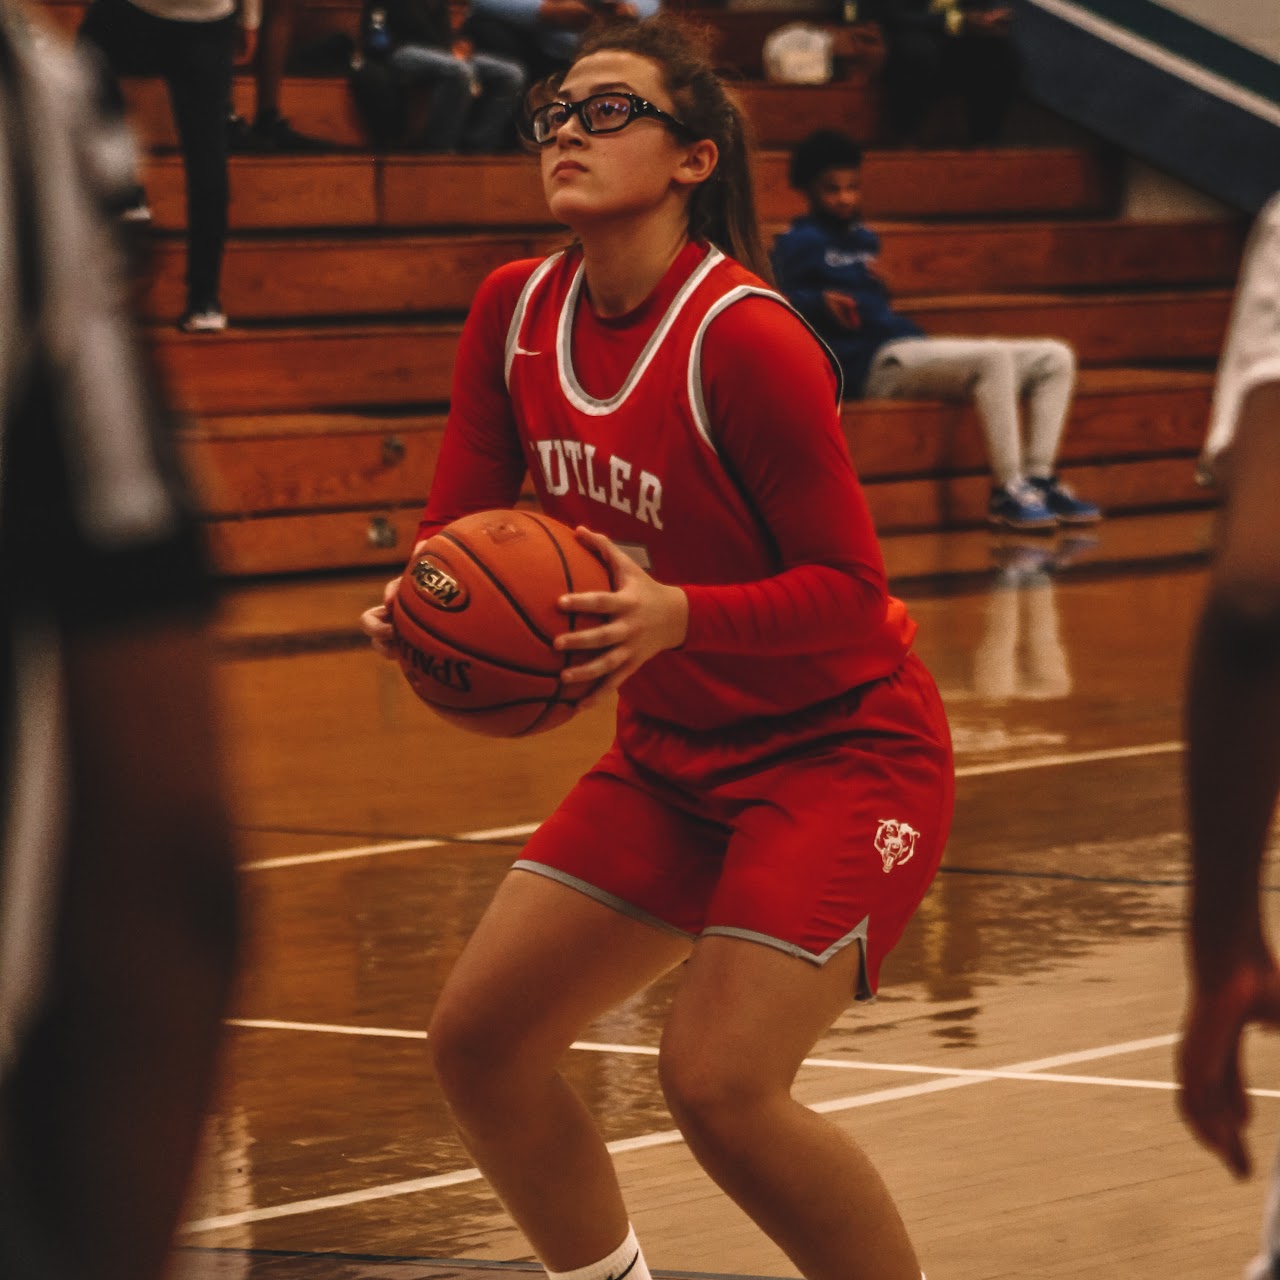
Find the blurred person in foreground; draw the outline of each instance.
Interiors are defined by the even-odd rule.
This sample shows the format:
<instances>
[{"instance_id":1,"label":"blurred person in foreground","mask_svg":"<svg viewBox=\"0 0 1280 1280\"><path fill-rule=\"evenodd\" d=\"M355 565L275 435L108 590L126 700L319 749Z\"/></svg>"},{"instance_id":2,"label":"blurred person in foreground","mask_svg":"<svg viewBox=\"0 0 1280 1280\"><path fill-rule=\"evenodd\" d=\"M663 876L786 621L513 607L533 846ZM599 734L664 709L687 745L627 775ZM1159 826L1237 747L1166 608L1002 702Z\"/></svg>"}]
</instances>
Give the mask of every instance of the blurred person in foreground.
<instances>
[{"instance_id":1,"label":"blurred person in foreground","mask_svg":"<svg viewBox=\"0 0 1280 1280\"><path fill-rule=\"evenodd\" d=\"M0 1276L10 1280L158 1280L164 1271L212 1085L217 1040L233 974L238 918L230 841L209 699L211 668L203 622L212 602L194 521L172 471L161 408L142 368L125 297L119 225L111 213L129 173L127 134L91 109L90 78L76 53L3 0L0 17L0 682L3 686L0 786Z\"/></svg>"},{"instance_id":2,"label":"blurred person in foreground","mask_svg":"<svg viewBox=\"0 0 1280 1280\"><path fill-rule=\"evenodd\" d=\"M1201 462L1202 478L1223 483L1225 498L1207 596L1199 622L1187 693L1189 799L1193 882L1190 922L1192 986L1179 1059L1182 1111L1196 1134L1239 1177L1251 1171L1244 1136L1250 1110L1240 1059L1243 1032L1250 1023L1280 1028L1280 978L1262 911L1260 882L1269 829L1280 790L1280 511L1274 498L1280 490L1280 195L1276 195L1259 215L1246 254L1215 394L1212 423ZM1252 1280L1280 1276L1280 1168L1272 1188L1261 1253L1245 1274Z\"/></svg>"}]
</instances>

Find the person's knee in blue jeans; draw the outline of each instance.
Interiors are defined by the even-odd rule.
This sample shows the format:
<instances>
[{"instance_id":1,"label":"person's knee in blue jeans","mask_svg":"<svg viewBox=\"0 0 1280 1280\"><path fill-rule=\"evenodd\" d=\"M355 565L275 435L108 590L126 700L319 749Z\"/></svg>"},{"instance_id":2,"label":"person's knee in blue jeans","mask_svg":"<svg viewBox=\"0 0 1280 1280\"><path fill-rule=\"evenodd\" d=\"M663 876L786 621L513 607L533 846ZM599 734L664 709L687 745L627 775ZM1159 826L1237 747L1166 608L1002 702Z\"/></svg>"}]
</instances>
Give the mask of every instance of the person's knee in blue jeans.
<instances>
[{"instance_id":1,"label":"person's knee in blue jeans","mask_svg":"<svg viewBox=\"0 0 1280 1280\"><path fill-rule=\"evenodd\" d=\"M464 146L473 151L490 152L504 149L511 135L511 125L517 105L527 84L525 70L516 62L490 54L476 53L469 60L483 92L473 104L463 139Z\"/></svg>"},{"instance_id":2,"label":"person's knee in blue jeans","mask_svg":"<svg viewBox=\"0 0 1280 1280\"><path fill-rule=\"evenodd\" d=\"M502 145L504 131L525 80L523 71L517 64L487 54L465 59L446 49L416 44L403 44L390 54L388 63L411 83L432 84L429 121L422 143L426 150L449 152L464 146L477 150L495 150Z\"/></svg>"}]
</instances>

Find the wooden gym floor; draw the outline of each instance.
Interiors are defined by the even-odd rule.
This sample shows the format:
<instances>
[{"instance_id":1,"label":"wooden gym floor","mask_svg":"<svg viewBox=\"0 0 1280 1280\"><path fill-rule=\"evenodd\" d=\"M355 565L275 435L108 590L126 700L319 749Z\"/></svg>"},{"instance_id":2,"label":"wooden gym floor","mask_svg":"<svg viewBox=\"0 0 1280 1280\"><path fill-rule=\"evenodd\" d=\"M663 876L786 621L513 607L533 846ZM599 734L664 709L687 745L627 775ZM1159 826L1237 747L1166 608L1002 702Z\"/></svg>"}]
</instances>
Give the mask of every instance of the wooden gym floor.
<instances>
[{"instance_id":1,"label":"wooden gym floor","mask_svg":"<svg viewBox=\"0 0 1280 1280\"><path fill-rule=\"evenodd\" d=\"M1204 513L1104 524L1095 543L996 543L983 534L888 541L886 558L920 625L918 649L939 680L951 715L960 779L955 827L940 877L886 968L879 1002L850 1010L818 1046L796 1090L865 1145L897 1196L931 1280L1213 1278L1236 1275L1253 1250L1264 1188L1237 1184L1189 1139L1174 1110L1172 1055L1184 990L1181 926L1185 886L1181 761L1181 685L1210 528ZM611 712L604 709L541 739L499 744L444 727L413 699L397 672L358 645L353 620L378 591L379 575L233 588L218 625L230 773L254 935L226 1044L225 1079L181 1247L179 1274L227 1280L489 1280L528 1269L529 1252L453 1136L427 1062L422 1028L449 966L523 839L609 741ZM658 986L594 1026L566 1063L613 1146L634 1221L653 1269L676 1275L794 1276L794 1268L702 1174L674 1132L657 1086L654 1053L669 989ZM1250 1046L1255 1158L1266 1168L1280 1128L1280 1053L1261 1039Z\"/></svg>"}]
</instances>

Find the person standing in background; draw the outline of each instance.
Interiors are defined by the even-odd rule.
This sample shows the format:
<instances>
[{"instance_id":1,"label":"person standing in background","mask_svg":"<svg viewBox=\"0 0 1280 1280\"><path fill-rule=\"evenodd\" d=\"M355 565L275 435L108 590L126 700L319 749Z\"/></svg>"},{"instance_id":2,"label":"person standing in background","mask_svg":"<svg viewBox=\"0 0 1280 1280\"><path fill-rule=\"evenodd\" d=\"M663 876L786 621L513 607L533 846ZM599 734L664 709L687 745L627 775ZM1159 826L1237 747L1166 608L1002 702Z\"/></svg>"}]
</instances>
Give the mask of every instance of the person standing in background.
<instances>
[{"instance_id":1,"label":"person standing in background","mask_svg":"<svg viewBox=\"0 0 1280 1280\"><path fill-rule=\"evenodd\" d=\"M160 75L166 82L184 161L188 226L186 284L187 304L177 324L186 333L206 333L224 330L228 322L219 297L222 260L227 232L229 197L228 162L228 120L233 65L249 63L255 55L261 0L241 0L238 14L235 0L92 0L79 31L80 40L97 48L106 60L104 88L107 100L123 114L123 101L115 75ZM138 187L129 216L149 219L143 190Z\"/></svg>"}]
</instances>

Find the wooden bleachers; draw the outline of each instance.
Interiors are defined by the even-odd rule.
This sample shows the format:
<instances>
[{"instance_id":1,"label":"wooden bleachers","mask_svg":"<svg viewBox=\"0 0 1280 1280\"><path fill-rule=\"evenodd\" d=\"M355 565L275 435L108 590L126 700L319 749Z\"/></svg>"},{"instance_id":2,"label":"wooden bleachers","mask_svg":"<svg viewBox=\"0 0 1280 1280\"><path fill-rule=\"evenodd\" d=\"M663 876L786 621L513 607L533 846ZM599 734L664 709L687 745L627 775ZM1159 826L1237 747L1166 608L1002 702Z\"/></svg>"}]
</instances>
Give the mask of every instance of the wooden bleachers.
<instances>
[{"instance_id":1,"label":"wooden bleachers","mask_svg":"<svg viewBox=\"0 0 1280 1280\"><path fill-rule=\"evenodd\" d=\"M451 157L373 153L366 149L344 79L289 77L281 106L296 127L351 149L320 156L241 156L232 162L232 209L222 297L235 327L221 335L187 337L171 328L182 302L184 204L182 176L163 86L151 81L127 85L134 121L151 149L147 183L157 231L156 274L144 301L156 356L185 420L181 441L219 568L227 574L263 574L398 563L408 550L439 447L459 329L476 286L495 265L563 243L543 204L535 165L527 156ZM1192 479L1241 245L1240 229L1226 222L1136 222L1118 218L1114 170L1098 149L1046 145L978 151L869 151L865 168L868 216L887 236L881 267L906 310L930 332L1061 336L1074 345L1083 369L1062 456L1065 475L1113 514L1205 504ZM846 432L878 525L886 533L981 524L989 482L979 428L971 409L937 404L854 402L843 411ZM812 90L745 82L738 93L766 147L755 165L761 216L771 231L801 210L786 184L786 145L819 125L839 124L865 140L875 136L874 86L854 79ZM308 0L321 22L347 22L354 0ZM242 112L252 108L252 85L238 77L235 98ZM68 26L77 6L51 5Z\"/></svg>"}]
</instances>

